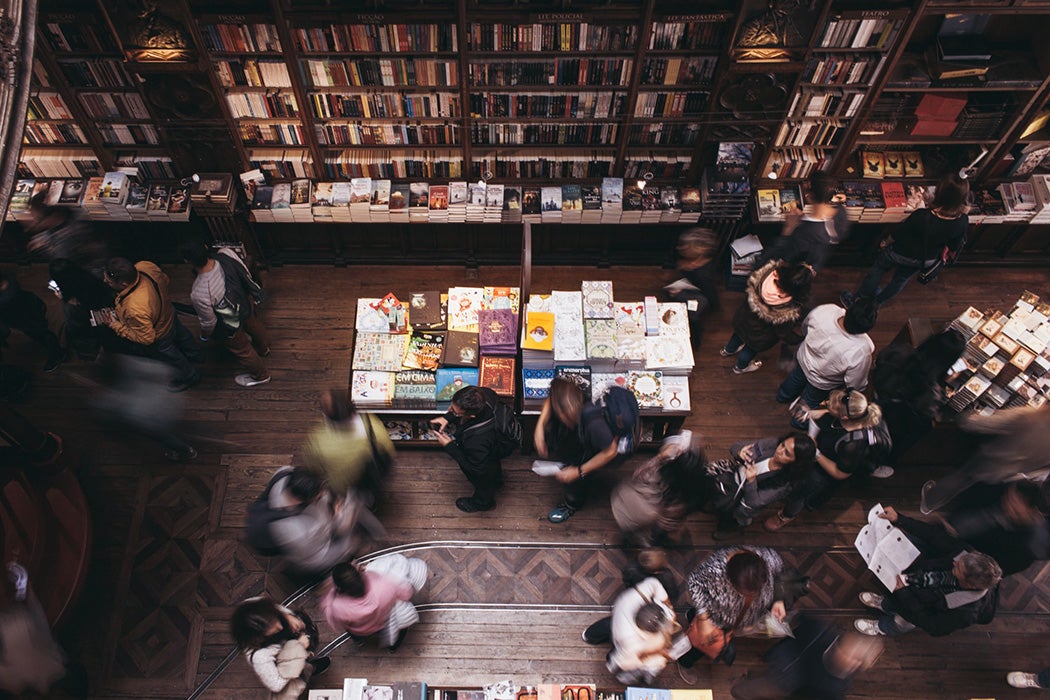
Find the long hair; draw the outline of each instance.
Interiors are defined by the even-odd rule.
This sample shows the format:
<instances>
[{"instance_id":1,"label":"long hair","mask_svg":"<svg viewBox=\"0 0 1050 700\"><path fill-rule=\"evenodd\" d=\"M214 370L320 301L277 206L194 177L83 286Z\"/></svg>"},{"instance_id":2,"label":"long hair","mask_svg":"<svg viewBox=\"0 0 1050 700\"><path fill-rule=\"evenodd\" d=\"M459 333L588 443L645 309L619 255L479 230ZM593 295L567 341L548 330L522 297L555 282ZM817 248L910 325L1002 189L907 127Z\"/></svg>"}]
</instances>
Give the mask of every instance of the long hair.
<instances>
[{"instance_id":1,"label":"long hair","mask_svg":"<svg viewBox=\"0 0 1050 700\"><path fill-rule=\"evenodd\" d=\"M951 219L960 217L966 214L969 208L970 185L967 179L960 178L957 173L948 173L939 182L933 200L930 205L931 210L938 212L940 216Z\"/></svg>"}]
</instances>

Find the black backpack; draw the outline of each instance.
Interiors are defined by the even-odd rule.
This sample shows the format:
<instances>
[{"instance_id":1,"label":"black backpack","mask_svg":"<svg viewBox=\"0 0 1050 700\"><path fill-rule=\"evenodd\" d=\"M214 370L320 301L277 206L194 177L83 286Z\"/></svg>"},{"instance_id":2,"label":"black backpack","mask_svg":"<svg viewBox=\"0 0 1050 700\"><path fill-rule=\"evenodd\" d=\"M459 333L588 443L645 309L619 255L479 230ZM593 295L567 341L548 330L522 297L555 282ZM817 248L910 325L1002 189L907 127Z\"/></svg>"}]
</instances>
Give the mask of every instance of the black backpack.
<instances>
[{"instance_id":1,"label":"black backpack","mask_svg":"<svg viewBox=\"0 0 1050 700\"><path fill-rule=\"evenodd\" d=\"M217 317L232 330L239 328L240 322L246 319L250 314L250 306L249 297L258 303L262 301L263 295L261 286L256 282L242 262L224 253L220 252L215 255L215 260L223 271L225 291L224 297L214 308Z\"/></svg>"},{"instance_id":2,"label":"black backpack","mask_svg":"<svg viewBox=\"0 0 1050 700\"><path fill-rule=\"evenodd\" d=\"M501 459L509 456L521 448L523 440L523 429L512 408L505 403L497 400L492 406L494 415L494 428L497 440L496 449L497 453Z\"/></svg>"},{"instance_id":3,"label":"black backpack","mask_svg":"<svg viewBox=\"0 0 1050 700\"><path fill-rule=\"evenodd\" d=\"M263 493L252 503L247 507L246 520L245 540L250 547L260 555L270 557L279 555L282 551L273 538L269 528L271 524L280 520L301 514L308 504L300 504L294 507L285 509L275 509L270 507L269 502L270 493L276 482L289 474L291 469L281 469L272 476Z\"/></svg>"},{"instance_id":4,"label":"black backpack","mask_svg":"<svg viewBox=\"0 0 1050 700\"><path fill-rule=\"evenodd\" d=\"M636 437L638 430L640 412L638 403L634 393L627 389L617 386L611 386L605 390L598 402L608 426L618 441L618 453L622 455L629 455L633 453L636 447Z\"/></svg>"}]
</instances>

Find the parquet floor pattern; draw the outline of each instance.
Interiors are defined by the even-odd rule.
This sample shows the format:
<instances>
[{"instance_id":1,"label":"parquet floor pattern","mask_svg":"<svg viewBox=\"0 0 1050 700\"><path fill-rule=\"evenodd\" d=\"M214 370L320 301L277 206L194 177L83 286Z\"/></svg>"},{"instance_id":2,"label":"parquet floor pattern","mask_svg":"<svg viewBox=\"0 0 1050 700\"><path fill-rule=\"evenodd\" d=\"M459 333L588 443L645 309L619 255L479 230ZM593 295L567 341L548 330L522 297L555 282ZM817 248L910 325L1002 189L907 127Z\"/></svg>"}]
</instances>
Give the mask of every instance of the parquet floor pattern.
<instances>
[{"instance_id":1,"label":"parquet floor pattern","mask_svg":"<svg viewBox=\"0 0 1050 700\"><path fill-rule=\"evenodd\" d=\"M516 284L515 268L483 268L473 280L460 268L286 268L263 274L270 298L262 314L273 335L272 383L251 391L234 386L232 359L209 357L202 383L186 395L185 431L201 454L191 465L167 464L157 444L94 424L89 404L98 370L93 364L70 362L54 375L38 375L34 394L20 410L40 425L64 436L67 462L76 468L93 509L96 540L90 578L75 616L62 632L68 647L93 673L93 698L186 698L232 651L226 622L239 599L265 592L280 600L309 583L256 556L239 541L245 508L277 466L295 464L303 434L317 421L316 402L320 390L347 384L354 301L359 296L468 284ZM382 516L389 529L389 545L435 541L510 542L516 547L437 547L419 550L432 569L422 600L434 604L395 656L371 644L340 646L320 687L336 687L343 676L366 676L374 681L425 680L434 685L476 686L506 676L523 683L590 680L614 688L603 663L605 650L584 645L578 634L618 592L625 558L608 507L607 490L644 455L600 479L591 504L562 526L550 525L543 516L560 498L554 484L529 472L530 457L515 457L505 462L506 484L496 511L465 515L452 504L468 487L453 463L437 451L402 449ZM1002 612L993 624L936 640L919 633L891 641L878 668L855 685L854 698L1025 698L1002 682L1006 670L1043 668L1050 623L1046 566L1038 566L1003 583ZM805 515L777 534L764 533L756 524L738 541L771 545L812 580L812 592L798 606L819 611L846 626L861 610L855 594L873 581L849 546L868 509L876 500L914 513L920 484L966 448L948 438L933 445L933 458L904 469L888 481L843 489L822 511ZM782 434L787 424L784 409L772 400L780 375L771 356L760 372L736 377L717 353L742 294L724 293L722 309L711 317L693 376L693 413L685 426L702 434L716 455L737 439ZM953 269L931 287L913 286L883 312L873 337L879 348L888 343L910 315L945 320L970 304L1007 308L1023 288L1050 293L1047 270ZM656 292L670 272L656 269L537 268L534 290L578 288L581 279L613 279L620 299ZM726 699L732 681L755 667L769 641L742 640L737 665L700 668L700 684ZM671 551L672 566L682 579L713 547L710 516L692 516L685 541ZM262 695L244 662L237 658L201 697L245 700ZM818 278L817 303L831 301L862 274L858 269L830 269ZM34 348L15 333L3 360L38 369ZM47 272L38 267L17 270L25 287L43 291ZM172 268L176 298L187 298L188 270ZM316 591L298 602L316 615ZM667 686L684 686L669 668ZM471 610L462 603L493 605Z\"/></svg>"}]
</instances>

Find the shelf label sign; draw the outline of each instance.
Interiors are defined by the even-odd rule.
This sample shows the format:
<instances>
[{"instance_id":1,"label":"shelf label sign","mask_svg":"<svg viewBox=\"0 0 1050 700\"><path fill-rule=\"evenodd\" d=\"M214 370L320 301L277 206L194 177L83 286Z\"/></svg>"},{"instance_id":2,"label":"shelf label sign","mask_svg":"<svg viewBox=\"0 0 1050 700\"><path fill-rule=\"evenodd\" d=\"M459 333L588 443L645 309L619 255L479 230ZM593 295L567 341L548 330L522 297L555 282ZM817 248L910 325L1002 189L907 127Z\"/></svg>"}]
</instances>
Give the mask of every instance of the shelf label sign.
<instances>
[{"instance_id":1,"label":"shelf label sign","mask_svg":"<svg viewBox=\"0 0 1050 700\"><path fill-rule=\"evenodd\" d=\"M586 19L583 13L540 13L532 16L532 21L537 22L585 22Z\"/></svg>"},{"instance_id":2,"label":"shelf label sign","mask_svg":"<svg viewBox=\"0 0 1050 700\"><path fill-rule=\"evenodd\" d=\"M719 22L725 21L731 18L730 13L717 13L711 14L706 14L670 15L659 19L663 22L679 22L683 23L688 22L704 23Z\"/></svg>"}]
</instances>

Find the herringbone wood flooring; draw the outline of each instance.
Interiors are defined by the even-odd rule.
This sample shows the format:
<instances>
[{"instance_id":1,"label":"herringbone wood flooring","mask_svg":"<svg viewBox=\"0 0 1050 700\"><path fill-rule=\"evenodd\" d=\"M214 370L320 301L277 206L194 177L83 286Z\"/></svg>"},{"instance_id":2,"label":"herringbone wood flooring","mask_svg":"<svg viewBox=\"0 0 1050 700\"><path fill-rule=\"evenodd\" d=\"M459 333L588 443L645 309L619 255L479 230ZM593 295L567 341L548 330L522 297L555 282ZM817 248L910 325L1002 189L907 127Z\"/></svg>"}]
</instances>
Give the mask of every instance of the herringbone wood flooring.
<instances>
[{"instance_id":1,"label":"herringbone wood flooring","mask_svg":"<svg viewBox=\"0 0 1050 700\"><path fill-rule=\"evenodd\" d=\"M317 392L346 383L355 297L471 283L515 284L516 268L484 268L475 282L459 268L286 268L263 275L271 298L261 313L273 334L272 383L251 391L235 387L230 358L210 358L201 384L187 394L186 431L201 454L191 465L170 465L153 442L95 426L86 407L97 368L73 361L55 375L42 375L24 412L43 427L61 434L93 507L96 531L95 561L76 617L64 632L72 652L92 670L95 698L184 698L222 662L232 647L225 625L237 601L264 592L281 599L305 584L238 542L244 509L276 467L295 462L303 433L317 420ZM434 547L418 551L432 569L422 600L444 606L426 613L396 656L366 645L341 645L332 656L336 662L317 687L338 687L343 676L364 676L376 682L406 680L471 687L507 676L524 683L591 680L606 688L616 684L603 669L604 650L586 646L578 635L618 593L623 553L609 512L607 492L619 474L606 474L590 506L559 527L543 517L559 498L553 484L529 472L530 458L516 457L506 462L507 482L496 511L464 515L452 505L468 488L452 462L436 451L404 449L399 454L389 498L380 513L390 532L389 544L462 540L519 543L519 548ZM891 642L878 668L855 685L855 697L922 698L1014 697L1003 681L1006 670L1043 668L1048 631L1047 567L1039 566L1004 583L1002 611L995 623L936 640L918 633ZM855 595L873 582L849 547L867 509L875 500L915 512L919 485L963 450L946 431L928 449L927 456L888 481L844 489L819 513L808 514L775 535L752 526L739 541L772 545L813 580L813 591L799 605L848 624L861 611ZM741 294L725 293L722 310L711 318L693 377L693 413L685 426L704 435L716 454L739 438L781 434L787 426L784 410L772 400L780 375L771 356L761 372L735 377L717 353ZM1023 287L1050 293L1045 270L956 269L930 287L913 286L884 311L873 339L881 348L911 315L945 320L968 305L1008 307ZM669 272L653 269L540 268L533 289L577 288L581 279L612 278L620 299L656 292ZM732 681L756 666L768 642L742 639L737 665L700 668L700 683L726 699ZM710 517L693 516L688 540L672 551L672 565L682 577L713 548ZM202 697L254 699L262 695L245 664L238 658ZM831 301L862 272L847 269L822 272L817 302ZM38 368L33 348L15 333L5 360ZM18 271L26 287L43 290L47 272L37 268ZM173 269L177 297L185 298L190 284L187 269ZM316 615L316 593L299 602ZM684 686L669 669L667 686Z\"/></svg>"}]
</instances>

